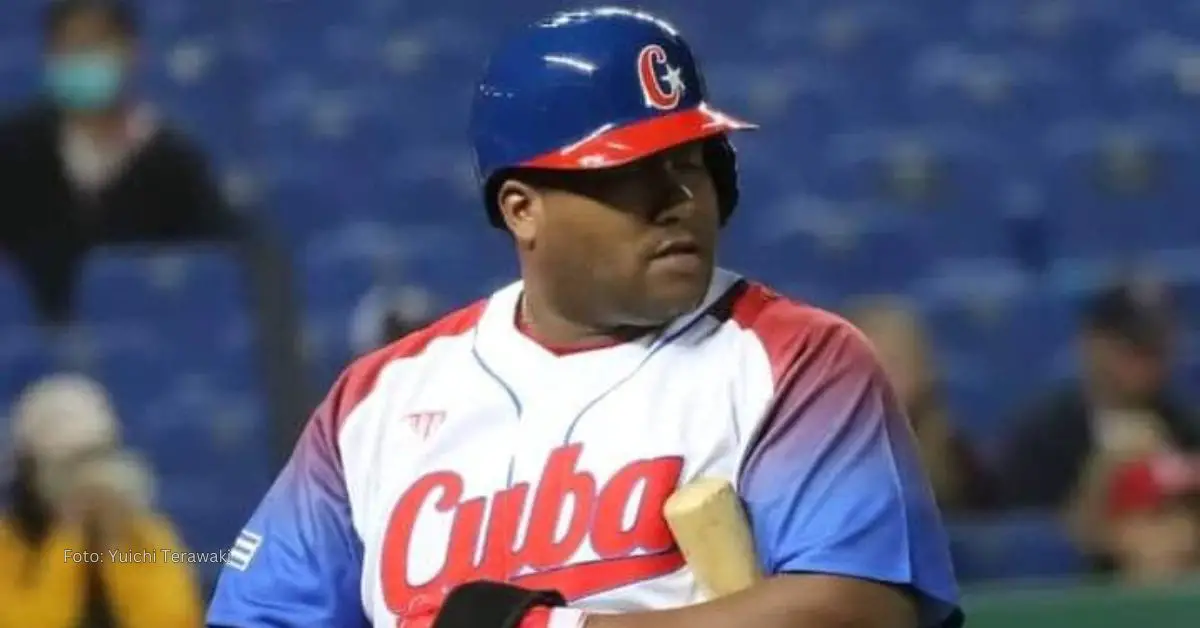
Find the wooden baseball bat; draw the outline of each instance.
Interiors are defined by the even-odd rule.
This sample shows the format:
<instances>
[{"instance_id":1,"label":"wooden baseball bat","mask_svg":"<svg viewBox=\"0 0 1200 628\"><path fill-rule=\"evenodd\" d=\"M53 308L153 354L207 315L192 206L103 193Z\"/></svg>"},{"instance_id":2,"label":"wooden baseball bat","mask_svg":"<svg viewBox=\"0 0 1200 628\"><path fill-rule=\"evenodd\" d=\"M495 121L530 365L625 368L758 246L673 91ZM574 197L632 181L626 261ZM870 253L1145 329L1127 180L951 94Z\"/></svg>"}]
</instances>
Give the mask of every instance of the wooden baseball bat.
<instances>
[{"instance_id":1,"label":"wooden baseball bat","mask_svg":"<svg viewBox=\"0 0 1200 628\"><path fill-rule=\"evenodd\" d=\"M713 478L698 478L679 488L664 503L663 514L681 552L699 584L710 597L720 597L746 589L762 579L754 543L747 518L735 489L729 481Z\"/></svg>"}]
</instances>

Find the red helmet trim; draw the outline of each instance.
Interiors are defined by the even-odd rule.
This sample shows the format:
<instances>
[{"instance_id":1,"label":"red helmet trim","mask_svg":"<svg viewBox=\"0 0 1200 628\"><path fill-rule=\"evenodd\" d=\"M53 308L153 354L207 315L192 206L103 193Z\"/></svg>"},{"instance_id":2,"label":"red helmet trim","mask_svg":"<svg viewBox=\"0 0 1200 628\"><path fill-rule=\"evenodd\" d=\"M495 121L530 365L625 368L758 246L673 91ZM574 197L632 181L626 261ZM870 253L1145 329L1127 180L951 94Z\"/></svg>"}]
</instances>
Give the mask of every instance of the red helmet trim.
<instances>
[{"instance_id":1,"label":"red helmet trim","mask_svg":"<svg viewBox=\"0 0 1200 628\"><path fill-rule=\"evenodd\" d=\"M650 118L623 126L607 125L596 129L581 140L570 145L539 156L521 163L520 167L569 170L610 168L620 166L672 147L696 140L735 131L756 129L756 125L739 120L701 104L696 107Z\"/></svg>"}]
</instances>

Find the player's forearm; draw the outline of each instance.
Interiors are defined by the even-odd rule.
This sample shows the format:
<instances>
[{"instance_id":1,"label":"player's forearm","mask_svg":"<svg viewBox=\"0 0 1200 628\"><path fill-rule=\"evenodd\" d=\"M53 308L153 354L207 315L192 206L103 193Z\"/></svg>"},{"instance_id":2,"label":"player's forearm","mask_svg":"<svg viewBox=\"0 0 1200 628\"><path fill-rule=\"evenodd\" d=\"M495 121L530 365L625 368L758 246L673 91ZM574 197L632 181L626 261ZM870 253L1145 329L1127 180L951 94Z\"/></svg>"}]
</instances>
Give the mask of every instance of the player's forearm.
<instances>
[{"instance_id":1,"label":"player's forearm","mask_svg":"<svg viewBox=\"0 0 1200 628\"><path fill-rule=\"evenodd\" d=\"M758 628L915 628L916 614L911 601L901 594L885 595L870 591L849 591L844 588L831 589L826 582L817 582L806 576L778 576L743 592L705 603L671 610L589 616L583 628L724 628L743 626Z\"/></svg>"}]
</instances>

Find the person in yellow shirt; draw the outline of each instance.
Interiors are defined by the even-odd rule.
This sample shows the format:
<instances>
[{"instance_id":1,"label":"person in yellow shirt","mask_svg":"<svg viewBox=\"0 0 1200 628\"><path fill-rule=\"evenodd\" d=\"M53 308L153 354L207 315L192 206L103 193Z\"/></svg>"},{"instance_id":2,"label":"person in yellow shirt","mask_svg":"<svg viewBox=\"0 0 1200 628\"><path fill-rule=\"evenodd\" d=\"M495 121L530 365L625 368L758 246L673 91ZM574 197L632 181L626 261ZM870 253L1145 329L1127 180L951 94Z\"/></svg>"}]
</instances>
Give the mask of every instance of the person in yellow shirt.
<instances>
[{"instance_id":1,"label":"person in yellow shirt","mask_svg":"<svg viewBox=\"0 0 1200 628\"><path fill-rule=\"evenodd\" d=\"M175 553L184 551L171 525L150 507L150 476L134 457L120 448L116 420L104 392L95 382L82 377L59 374L36 383L19 400L13 417L14 473L9 487L11 509L0 518L0 628L193 628L202 626L202 604L192 566L180 561Z\"/></svg>"}]
</instances>

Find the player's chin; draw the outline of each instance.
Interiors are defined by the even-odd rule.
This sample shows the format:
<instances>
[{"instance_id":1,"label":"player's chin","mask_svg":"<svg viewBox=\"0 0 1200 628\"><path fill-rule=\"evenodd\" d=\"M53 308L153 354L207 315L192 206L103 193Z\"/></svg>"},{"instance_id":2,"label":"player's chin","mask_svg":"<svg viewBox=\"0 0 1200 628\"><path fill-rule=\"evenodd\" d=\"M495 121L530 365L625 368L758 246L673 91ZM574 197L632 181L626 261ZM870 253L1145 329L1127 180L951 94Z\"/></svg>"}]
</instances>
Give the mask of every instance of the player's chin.
<instances>
[{"instance_id":1,"label":"player's chin","mask_svg":"<svg viewBox=\"0 0 1200 628\"><path fill-rule=\"evenodd\" d=\"M700 305L708 289L714 270L711 263L698 258L694 263L651 265L647 278L649 296L665 320L687 313Z\"/></svg>"}]
</instances>

